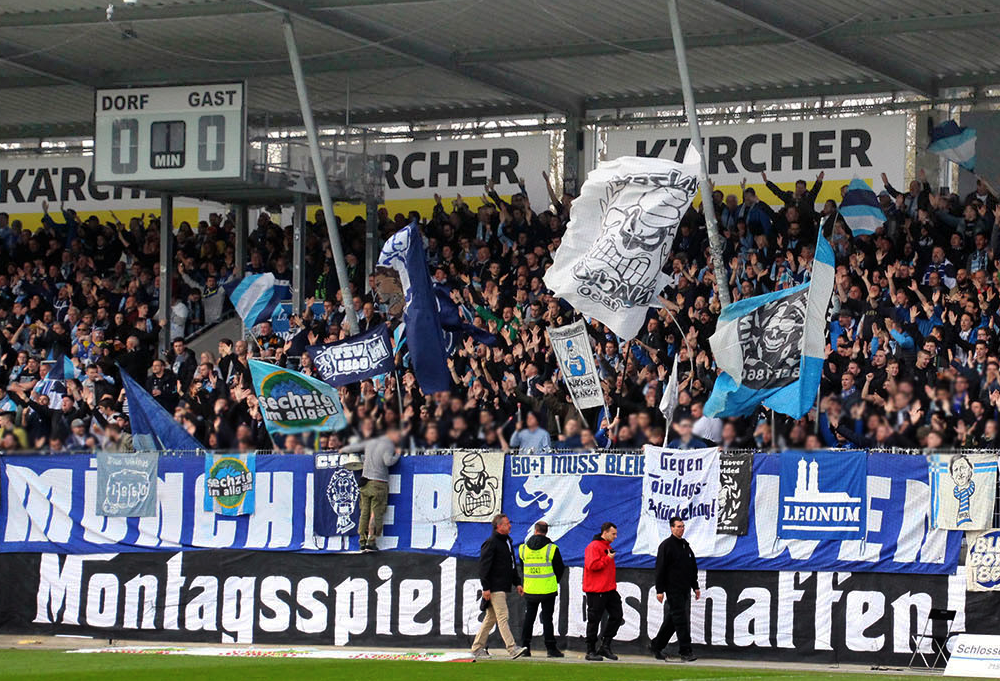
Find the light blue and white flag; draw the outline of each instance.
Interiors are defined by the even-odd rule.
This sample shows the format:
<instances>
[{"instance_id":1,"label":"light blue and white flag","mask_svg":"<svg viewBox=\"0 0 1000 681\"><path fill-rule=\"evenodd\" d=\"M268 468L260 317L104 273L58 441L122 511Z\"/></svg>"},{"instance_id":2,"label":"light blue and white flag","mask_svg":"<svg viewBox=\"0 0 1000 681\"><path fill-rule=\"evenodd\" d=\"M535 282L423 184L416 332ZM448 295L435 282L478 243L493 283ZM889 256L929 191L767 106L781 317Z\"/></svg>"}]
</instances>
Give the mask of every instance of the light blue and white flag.
<instances>
[{"instance_id":1,"label":"light blue and white flag","mask_svg":"<svg viewBox=\"0 0 1000 681\"><path fill-rule=\"evenodd\" d=\"M61 354L50 360L46 360L46 364L50 364L50 369L44 378L37 383L33 389L37 394L49 396L50 404L68 393L65 381L76 378L76 369L70 358Z\"/></svg>"},{"instance_id":2,"label":"light blue and white flag","mask_svg":"<svg viewBox=\"0 0 1000 681\"><path fill-rule=\"evenodd\" d=\"M277 285L274 275L270 273L248 275L241 280L227 283L225 288L238 314L248 327L252 327L265 321L271 320L279 310L279 306L284 297L288 294L288 287Z\"/></svg>"},{"instance_id":3,"label":"light blue and white flag","mask_svg":"<svg viewBox=\"0 0 1000 681\"><path fill-rule=\"evenodd\" d=\"M976 141L977 137L975 129L962 127L953 120L949 120L931 129L931 142L927 149L957 164L971 172L975 172L976 158Z\"/></svg>"},{"instance_id":4,"label":"light blue and white flag","mask_svg":"<svg viewBox=\"0 0 1000 681\"><path fill-rule=\"evenodd\" d=\"M803 416L815 403L824 360L827 328L827 310L834 286L835 260L831 245L820 235L810 281L795 287L745 299L727 306L721 313L715 334L709 339L717 364L722 371L704 408L705 415L718 417L748 415L761 405L796 418Z\"/></svg>"},{"instance_id":5,"label":"light blue and white flag","mask_svg":"<svg viewBox=\"0 0 1000 681\"><path fill-rule=\"evenodd\" d=\"M869 185L860 179L854 178L850 183L839 209L841 215L855 236L872 234L885 223L887 218L880 206L876 195Z\"/></svg>"}]
</instances>

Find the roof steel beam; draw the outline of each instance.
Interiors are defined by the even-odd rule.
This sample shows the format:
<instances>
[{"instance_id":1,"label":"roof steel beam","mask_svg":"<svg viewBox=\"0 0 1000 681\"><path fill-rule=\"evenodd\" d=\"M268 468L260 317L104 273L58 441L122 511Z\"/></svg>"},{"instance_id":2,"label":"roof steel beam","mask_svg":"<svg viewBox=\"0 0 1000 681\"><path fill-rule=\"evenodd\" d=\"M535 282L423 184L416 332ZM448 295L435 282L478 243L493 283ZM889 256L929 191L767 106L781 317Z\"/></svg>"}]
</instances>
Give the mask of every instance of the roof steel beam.
<instances>
[{"instance_id":1,"label":"roof steel beam","mask_svg":"<svg viewBox=\"0 0 1000 681\"><path fill-rule=\"evenodd\" d=\"M108 71L101 74L100 86L148 85L169 83L258 78L291 75L291 69L287 60L273 62L241 64L204 64L196 66L170 67L161 69ZM413 61L389 55L377 54L361 54L353 52L340 57L334 56L303 60L303 70L308 75L342 71L351 72L414 67Z\"/></svg>"},{"instance_id":2,"label":"roof steel beam","mask_svg":"<svg viewBox=\"0 0 1000 681\"><path fill-rule=\"evenodd\" d=\"M43 54L32 54L33 50L10 42L0 40L0 63L9 63L23 70L42 77L68 84L92 87L94 80L94 74Z\"/></svg>"},{"instance_id":3,"label":"roof steel beam","mask_svg":"<svg viewBox=\"0 0 1000 681\"><path fill-rule=\"evenodd\" d=\"M917 74L906 65L894 64L882 57L871 54L863 47L833 36L829 33L817 32L816 27L797 18L794 13L780 7L772 1L762 0L707 0L711 4L721 8L738 18L774 32L787 38L810 46L824 55L859 67L879 79L893 84L899 88L932 97L936 94L931 78Z\"/></svg>"},{"instance_id":4,"label":"roof steel beam","mask_svg":"<svg viewBox=\"0 0 1000 681\"><path fill-rule=\"evenodd\" d=\"M532 61L544 59L613 55L634 51L650 53L673 51L673 40L667 36L654 38L537 46L524 46L513 48L476 50L457 53L455 58L461 63ZM836 39L893 35L927 31L936 32L975 29L1000 23L1000 11L985 11L972 13L899 19L868 20L851 23L831 29L825 36ZM684 36L687 49L788 44L794 41L792 37L766 30Z\"/></svg>"},{"instance_id":5,"label":"roof steel beam","mask_svg":"<svg viewBox=\"0 0 1000 681\"><path fill-rule=\"evenodd\" d=\"M836 96L887 93L894 91L893 85L881 81L850 83L828 83L743 89L736 88L709 90L695 90L695 98L699 105L714 104L815 98L825 96ZM664 106L674 107L684 105L680 90L629 96L619 96L613 95L587 98L586 105L589 111L604 109L637 108Z\"/></svg>"},{"instance_id":6,"label":"roof steel beam","mask_svg":"<svg viewBox=\"0 0 1000 681\"><path fill-rule=\"evenodd\" d=\"M370 44L380 49L482 84L535 105L547 111L555 111L576 115L583 114L583 98L577 94L552 85L540 83L510 74L496 67L484 65L463 65L456 62L451 52L432 43L416 38L354 13L341 10L315 10L297 0L251 0L257 4L290 14L296 18Z\"/></svg>"},{"instance_id":7,"label":"roof steel beam","mask_svg":"<svg viewBox=\"0 0 1000 681\"><path fill-rule=\"evenodd\" d=\"M116 4L114 20L128 22L196 18L218 16L265 13L273 10L242 0L215 0L217 1L167 5L133 4ZM91 8L38 11L0 12L0 26L5 28L95 24L106 22L106 5ZM301 0L303 6L320 11L331 8L368 7L390 4L426 2L431 0Z\"/></svg>"}]
</instances>

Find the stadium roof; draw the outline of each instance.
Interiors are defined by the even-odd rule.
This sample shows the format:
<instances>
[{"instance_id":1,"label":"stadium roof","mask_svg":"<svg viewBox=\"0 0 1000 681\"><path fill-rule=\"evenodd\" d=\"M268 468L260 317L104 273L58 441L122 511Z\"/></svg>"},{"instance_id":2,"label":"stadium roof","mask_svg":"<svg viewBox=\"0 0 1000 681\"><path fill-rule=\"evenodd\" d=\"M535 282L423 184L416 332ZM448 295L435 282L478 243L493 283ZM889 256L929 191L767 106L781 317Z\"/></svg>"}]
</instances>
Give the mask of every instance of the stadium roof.
<instances>
[{"instance_id":1,"label":"stadium roof","mask_svg":"<svg viewBox=\"0 0 1000 681\"><path fill-rule=\"evenodd\" d=\"M0 139L91 134L94 87L247 80L251 120L279 126L299 124L298 107L281 30L281 13L292 16L318 122L342 125L348 107L354 123L408 122L549 113L582 117L592 110L677 105L682 100L664 3L655 0L138 0L0 0ZM692 79L699 104L898 92L935 98L946 88L1000 85L1000 7L995 0L813 0L793 3L770 0L681 0L680 9ZM105 16L109 1L115 6L110 20Z\"/></svg>"}]
</instances>

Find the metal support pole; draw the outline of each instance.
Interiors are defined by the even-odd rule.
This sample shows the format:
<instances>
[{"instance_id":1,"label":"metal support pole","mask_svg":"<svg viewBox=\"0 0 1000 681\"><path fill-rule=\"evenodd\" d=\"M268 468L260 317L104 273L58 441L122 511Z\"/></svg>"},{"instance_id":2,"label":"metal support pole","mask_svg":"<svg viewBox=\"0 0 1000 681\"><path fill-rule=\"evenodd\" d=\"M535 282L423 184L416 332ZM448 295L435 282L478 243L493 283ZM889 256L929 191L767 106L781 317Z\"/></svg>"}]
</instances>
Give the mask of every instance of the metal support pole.
<instances>
[{"instance_id":1,"label":"metal support pole","mask_svg":"<svg viewBox=\"0 0 1000 681\"><path fill-rule=\"evenodd\" d=\"M678 15L676 0L667 0L667 4L672 36L685 107L691 134L691 143L701 156L699 182L715 277L717 293L723 308L731 302L727 272L723 256L724 246L715 213L712 192L709 182L707 162L703 149L693 92L690 81L684 42Z\"/></svg>"},{"instance_id":2,"label":"metal support pole","mask_svg":"<svg viewBox=\"0 0 1000 681\"><path fill-rule=\"evenodd\" d=\"M365 293L371 293L371 276L374 271L375 264L380 252L378 240L379 239L378 228L378 215L379 201L368 197L365 204L366 208L365 270Z\"/></svg>"},{"instance_id":3,"label":"metal support pole","mask_svg":"<svg viewBox=\"0 0 1000 681\"><path fill-rule=\"evenodd\" d=\"M159 340L159 350L165 356L172 340L170 323L172 302L173 256L173 196L165 193L160 195L160 253L159 272L160 276L159 295L159 309L161 317L166 323L161 329Z\"/></svg>"},{"instance_id":4,"label":"metal support pole","mask_svg":"<svg viewBox=\"0 0 1000 681\"><path fill-rule=\"evenodd\" d=\"M347 275L347 269L340 238L337 232L332 200L322 161L317 133L299 56L291 18L286 14L283 18L283 28L287 51L299 101L303 122L307 135L312 163L320 196L335 266L343 298L345 313L345 322L350 334L356 333L359 329L357 317L353 304L353 297Z\"/></svg>"},{"instance_id":5,"label":"metal support pole","mask_svg":"<svg viewBox=\"0 0 1000 681\"><path fill-rule=\"evenodd\" d=\"M578 195L586 174L585 165L583 137L584 133L579 117L567 116L563 136L564 161L563 166L563 191L574 196Z\"/></svg>"},{"instance_id":6,"label":"metal support pole","mask_svg":"<svg viewBox=\"0 0 1000 681\"><path fill-rule=\"evenodd\" d=\"M948 187L950 191L958 191L957 187L953 187L952 182L953 172L952 163L942 158L939 167L939 175L937 179L938 188L944 187ZM945 108L946 112L944 120L950 120L954 118L955 114L955 107L949 104Z\"/></svg>"},{"instance_id":7,"label":"metal support pole","mask_svg":"<svg viewBox=\"0 0 1000 681\"><path fill-rule=\"evenodd\" d=\"M294 314L301 316L304 307L305 295L305 256L304 252L306 235L306 196L300 193L295 196L293 220L293 252L292 275L292 309Z\"/></svg>"},{"instance_id":8,"label":"metal support pole","mask_svg":"<svg viewBox=\"0 0 1000 681\"><path fill-rule=\"evenodd\" d=\"M235 205L235 269L234 276L241 279L246 273L248 232L249 206L245 203Z\"/></svg>"}]
</instances>

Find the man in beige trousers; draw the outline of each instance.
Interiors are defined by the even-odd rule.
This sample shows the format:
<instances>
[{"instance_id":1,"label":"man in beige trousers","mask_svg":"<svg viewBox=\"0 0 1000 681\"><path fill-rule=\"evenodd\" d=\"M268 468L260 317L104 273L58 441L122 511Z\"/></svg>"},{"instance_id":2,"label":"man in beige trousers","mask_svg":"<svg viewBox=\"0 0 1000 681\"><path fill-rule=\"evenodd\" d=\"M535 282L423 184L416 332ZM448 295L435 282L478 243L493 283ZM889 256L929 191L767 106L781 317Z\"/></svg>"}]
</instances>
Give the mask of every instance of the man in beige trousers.
<instances>
[{"instance_id":1,"label":"man in beige trousers","mask_svg":"<svg viewBox=\"0 0 1000 681\"><path fill-rule=\"evenodd\" d=\"M520 576L516 568L514 547L509 535L511 527L510 519L502 513L492 519L493 533L482 545L479 568L485 613L481 628L476 636L471 650L475 659L485 659L491 657L486 646L490 634L495 625L498 629L510 656L513 660L524 655L527 649L516 645L515 639L510 629L507 596L514 586L520 595L524 595Z\"/></svg>"}]
</instances>

